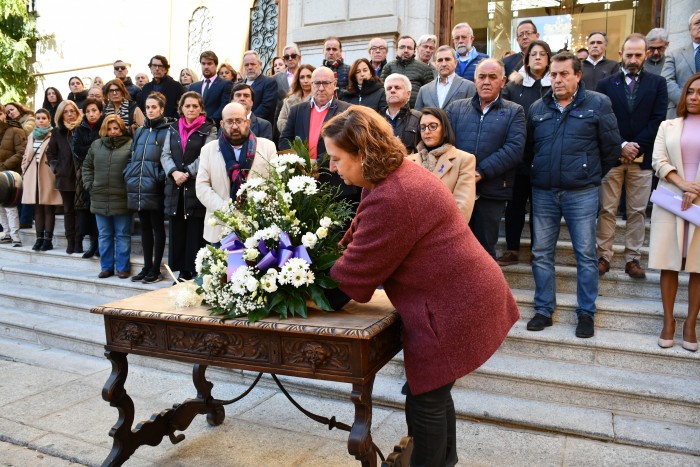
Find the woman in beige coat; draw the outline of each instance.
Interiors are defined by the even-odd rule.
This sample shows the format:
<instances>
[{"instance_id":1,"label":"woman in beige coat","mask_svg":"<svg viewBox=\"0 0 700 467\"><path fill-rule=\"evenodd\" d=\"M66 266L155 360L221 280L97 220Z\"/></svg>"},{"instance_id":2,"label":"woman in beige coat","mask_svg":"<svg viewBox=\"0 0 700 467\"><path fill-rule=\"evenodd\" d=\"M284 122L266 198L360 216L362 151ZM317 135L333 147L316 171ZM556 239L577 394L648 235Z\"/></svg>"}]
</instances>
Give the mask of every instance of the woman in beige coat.
<instances>
[{"instance_id":1,"label":"woman in beige coat","mask_svg":"<svg viewBox=\"0 0 700 467\"><path fill-rule=\"evenodd\" d=\"M661 270L660 284L664 315L664 325L657 344L663 348L672 347L675 328L673 313L675 299L678 287L678 271L690 272L688 288L688 316L683 325L683 348L693 352L697 351L696 322L700 306L700 227L688 222L655 204L652 212L650 240L649 267ZM677 109L679 118L662 122L655 141L652 164L662 186L682 196L682 209L687 209L693 204L700 206L700 106L700 73L696 73L686 83L680 97Z\"/></svg>"},{"instance_id":2,"label":"woman in beige coat","mask_svg":"<svg viewBox=\"0 0 700 467\"><path fill-rule=\"evenodd\" d=\"M23 177L23 190L22 203L26 205L35 205L36 242L32 248L35 251L45 251L53 249L52 241L55 222L55 207L62 205L62 199L59 192L55 187L55 177L46 158L46 151L51 135L51 116L48 110L40 109L35 114L36 126L30 134L27 143L21 166Z\"/></svg>"},{"instance_id":3,"label":"woman in beige coat","mask_svg":"<svg viewBox=\"0 0 700 467\"><path fill-rule=\"evenodd\" d=\"M444 110L434 107L426 107L421 110L420 126L421 140L417 147L418 153L410 155L408 159L419 164L430 171L442 181L453 194L459 209L467 222L469 222L475 202L475 172L476 160L474 155L460 150L454 147L454 134L447 115Z\"/></svg>"}]
</instances>

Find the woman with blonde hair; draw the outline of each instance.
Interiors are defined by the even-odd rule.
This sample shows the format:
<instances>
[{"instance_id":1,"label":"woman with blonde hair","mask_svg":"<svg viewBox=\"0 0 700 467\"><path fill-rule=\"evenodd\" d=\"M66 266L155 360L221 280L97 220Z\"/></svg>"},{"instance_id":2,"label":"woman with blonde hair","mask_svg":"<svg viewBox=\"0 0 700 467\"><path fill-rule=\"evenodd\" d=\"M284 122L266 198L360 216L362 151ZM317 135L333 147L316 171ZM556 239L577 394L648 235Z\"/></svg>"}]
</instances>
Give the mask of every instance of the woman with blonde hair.
<instances>
[{"instance_id":1,"label":"woman with blonde hair","mask_svg":"<svg viewBox=\"0 0 700 467\"><path fill-rule=\"evenodd\" d=\"M29 136L22 163L23 183L22 204L35 206L35 217L36 241L31 250L36 251L47 251L53 249L53 235L55 223L55 208L62 204L61 195L55 187L55 177L48 164L46 154L52 131L50 111L40 108L35 115L37 125Z\"/></svg>"},{"instance_id":2,"label":"woman with blonde hair","mask_svg":"<svg viewBox=\"0 0 700 467\"><path fill-rule=\"evenodd\" d=\"M674 304L679 284L678 277L680 271L689 273L688 292L688 312L682 328L682 348L695 353L698 349L696 331L697 319L700 308L700 226L692 223L655 204L652 211L650 237L649 268L660 269L660 285L664 316L663 327L657 344L663 348L673 347L676 324L674 313ZM652 156L652 165L659 180L659 187L669 190L682 199L681 210L688 210L691 206L700 207L700 73L695 73L686 82L681 93L677 108L678 118L662 122L657 133Z\"/></svg>"},{"instance_id":3,"label":"woman with blonde hair","mask_svg":"<svg viewBox=\"0 0 700 467\"><path fill-rule=\"evenodd\" d=\"M338 174L346 184L363 187L363 195L352 223L341 242L347 248L329 272L347 298L332 297L335 308L351 298L359 302L368 302L381 284L403 322L404 363L408 382L405 388L408 432L415 442L410 465L432 466L457 464L456 421L451 389L456 380L478 368L496 351L519 316L517 306L501 270L475 238L450 192L438 178L418 165L405 159L405 147L394 135L391 125L375 111L361 106L353 106L326 122L321 132L330 158L330 169Z\"/></svg>"},{"instance_id":4,"label":"woman with blonde hair","mask_svg":"<svg viewBox=\"0 0 700 467\"><path fill-rule=\"evenodd\" d=\"M218 77L225 80L230 81L234 81L234 82L238 80L238 74L234 67L228 63L224 62L219 67L217 73Z\"/></svg>"},{"instance_id":5,"label":"woman with blonde hair","mask_svg":"<svg viewBox=\"0 0 700 467\"><path fill-rule=\"evenodd\" d=\"M197 73L193 70L189 68L183 68L180 72L179 78L179 82L186 88L188 88L190 84L199 81Z\"/></svg>"}]
</instances>

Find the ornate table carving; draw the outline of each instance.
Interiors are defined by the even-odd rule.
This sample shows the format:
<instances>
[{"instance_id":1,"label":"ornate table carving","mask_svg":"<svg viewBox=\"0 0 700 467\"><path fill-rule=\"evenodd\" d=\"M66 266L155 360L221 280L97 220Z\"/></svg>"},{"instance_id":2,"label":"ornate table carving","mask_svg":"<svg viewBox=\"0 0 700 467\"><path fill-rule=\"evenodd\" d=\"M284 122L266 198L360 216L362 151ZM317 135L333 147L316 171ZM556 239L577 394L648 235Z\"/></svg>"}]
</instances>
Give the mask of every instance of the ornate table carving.
<instances>
[{"instance_id":1,"label":"ornate table carving","mask_svg":"<svg viewBox=\"0 0 700 467\"><path fill-rule=\"evenodd\" d=\"M205 307L194 307L178 310L171 306L170 289L162 289L94 308L92 312L104 315L106 336L105 356L112 362L112 372L102 391L103 398L119 411L119 418L109 434L114 438L113 447L103 465L121 465L142 445L158 445L166 435L175 444L183 440L186 435L174 433L186 429L197 415L206 414L209 425L220 425L224 419L224 405L238 400L250 392L264 372L271 373L274 380L294 405L313 419L329 426L350 431L347 450L365 466L377 466L377 451L371 438L372 392L375 375L401 348L400 323L397 315L383 291L378 291L367 305L350 302L342 312L327 313L309 308L308 318L270 318L251 324L244 318L226 320L210 315ZM129 353L194 363L192 379L198 395L152 416L132 429L134 418L134 405L124 387L128 372L127 357ZM284 389L275 374L352 383L350 398L355 407L355 416L352 426L313 414L300 407ZM205 379L205 370L209 365L260 372L252 386L241 395L229 401L215 400L211 394L213 384Z\"/></svg>"}]
</instances>

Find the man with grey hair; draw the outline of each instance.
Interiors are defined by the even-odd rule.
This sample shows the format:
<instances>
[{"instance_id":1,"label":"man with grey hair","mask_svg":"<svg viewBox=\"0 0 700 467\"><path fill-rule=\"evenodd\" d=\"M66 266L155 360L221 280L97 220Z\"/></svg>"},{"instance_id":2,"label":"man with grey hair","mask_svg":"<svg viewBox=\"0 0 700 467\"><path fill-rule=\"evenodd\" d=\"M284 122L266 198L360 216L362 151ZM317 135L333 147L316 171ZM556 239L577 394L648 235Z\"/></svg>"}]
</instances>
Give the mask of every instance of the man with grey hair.
<instances>
[{"instance_id":1,"label":"man with grey hair","mask_svg":"<svg viewBox=\"0 0 700 467\"><path fill-rule=\"evenodd\" d=\"M648 56L644 63L643 70L647 72L658 75L660 76L665 62L665 52L669 44L667 31L662 28L653 28L646 36Z\"/></svg>"},{"instance_id":2,"label":"man with grey hair","mask_svg":"<svg viewBox=\"0 0 700 467\"><path fill-rule=\"evenodd\" d=\"M464 22L456 24L452 30L452 37L454 48L457 53L457 64L456 71L457 75L467 80L474 81L474 73L478 63L489 57L483 53L479 53L473 45L474 37L473 31L471 27L468 23Z\"/></svg>"},{"instance_id":3,"label":"man with grey hair","mask_svg":"<svg viewBox=\"0 0 700 467\"><path fill-rule=\"evenodd\" d=\"M456 54L454 49L447 45L444 45L439 47L436 53L434 62L438 72L437 78L420 89L417 97L415 109L420 110L424 107L434 107L445 108L451 103L460 99L470 98L476 94L476 88L473 82L467 80L456 75L455 71L456 65Z\"/></svg>"},{"instance_id":4,"label":"man with grey hair","mask_svg":"<svg viewBox=\"0 0 700 467\"><path fill-rule=\"evenodd\" d=\"M432 61L433 55L437 47L437 36L430 34L425 34L420 36L417 42L417 59L422 62L431 67L433 74L433 78L437 77L437 70Z\"/></svg>"},{"instance_id":5,"label":"man with grey hair","mask_svg":"<svg viewBox=\"0 0 700 467\"><path fill-rule=\"evenodd\" d=\"M476 186L477 198L469 225L476 238L489 254L495 259L500 221L504 213L506 202L512 198L516 167L522 162L526 138L526 123L524 111L520 105L501 98L500 93L506 82L504 65L500 60L488 58L476 65L475 76L476 95L470 99L458 100L449 105L446 110L455 133L455 148L476 155Z\"/></svg>"},{"instance_id":6,"label":"man with grey hair","mask_svg":"<svg viewBox=\"0 0 700 467\"><path fill-rule=\"evenodd\" d=\"M368 46L368 51L372 68L374 69L377 76L381 76L382 69L386 65L387 61L386 57L388 50L388 46L387 41L379 37L375 37L370 40Z\"/></svg>"},{"instance_id":7,"label":"man with grey hair","mask_svg":"<svg viewBox=\"0 0 700 467\"><path fill-rule=\"evenodd\" d=\"M691 44L681 48L672 51L667 55L662 72L662 76L666 79L669 101L669 110L667 114L667 118L676 118L676 109L681 91L687 80L695 73L700 71L700 9L694 12L691 16L688 24L691 40Z\"/></svg>"},{"instance_id":8,"label":"man with grey hair","mask_svg":"<svg viewBox=\"0 0 700 467\"><path fill-rule=\"evenodd\" d=\"M394 73L385 77L384 84L387 106L382 110L382 114L392 127L395 136L399 138L406 148L408 154L416 152L416 146L419 141L419 124L421 113L415 110L410 109L408 105L412 87L411 81L404 74L398 73Z\"/></svg>"},{"instance_id":9,"label":"man with grey hair","mask_svg":"<svg viewBox=\"0 0 700 467\"><path fill-rule=\"evenodd\" d=\"M262 72L262 63L256 50L247 50L243 56L243 73L245 77L245 83L251 86L254 92L254 101L252 111L255 115L270 122L274 122L275 111L278 99L278 89L277 82L271 77L265 76ZM230 100L233 100L233 94Z\"/></svg>"},{"instance_id":10,"label":"man with grey hair","mask_svg":"<svg viewBox=\"0 0 700 467\"><path fill-rule=\"evenodd\" d=\"M587 37L587 44L589 55L582 63L582 80L585 84L586 89L595 91L598 81L619 72L619 62L606 59L605 54L608 42L607 34L603 32L592 32Z\"/></svg>"},{"instance_id":11,"label":"man with grey hair","mask_svg":"<svg viewBox=\"0 0 700 467\"><path fill-rule=\"evenodd\" d=\"M286 72L277 74L273 77L277 83L278 89L278 96L281 101L287 96L293 82L294 76L302 57L296 44L292 43L285 46L284 48L282 57L286 66Z\"/></svg>"},{"instance_id":12,"label":"man with grey hair","mask_svg":"<svg viewBox=\"0 0 700 467\"><path fill-rule=\"evenodd\" d=\"M415 104L420 87L427 84L433 80L433 73L431 67L416 59L415 55L416 47L416 43L412 37L408 36L399 37L398 46L397 58L384 66L381 77L384 81L390 75L394 73L399 73L407 76L411 83L411 93L409 103L411 109Z\"/></svg>"}]
</instances>

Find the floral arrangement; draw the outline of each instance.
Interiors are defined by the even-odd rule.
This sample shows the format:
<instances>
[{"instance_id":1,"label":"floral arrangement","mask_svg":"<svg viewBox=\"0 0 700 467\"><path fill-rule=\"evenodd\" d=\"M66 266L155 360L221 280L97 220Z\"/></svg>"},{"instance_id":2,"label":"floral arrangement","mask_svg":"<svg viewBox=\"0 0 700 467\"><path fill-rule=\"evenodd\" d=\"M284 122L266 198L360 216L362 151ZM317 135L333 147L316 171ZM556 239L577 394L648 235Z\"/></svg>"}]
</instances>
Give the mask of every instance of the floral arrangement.
<instances>
[{"instance_id":1,"label":"floral arrangement","mask_svg":"<svg viewBox=\"0 0 700 467\"><path fill-rule=\"evenodd\" d=\"M339 241L343 233L341 227L352 217L351 203L337 199L338 189L317 181L319 167L310 158L306 145L298 137L291 145L291 150L278 154L269 160L269 175L263 179L252 176L239 187L236 200L230 199L226 206L212 215L212 225L222 225L224 238L219 249L208 245L199 251L196 260L197 277L194 279L204 303L211 306L211 314L230 318L246 316L251 323L273 314L286 318L289 314L307 317L307 299L311 299L321 310L332 311L323 290L337 287L337 283L330 278L328 270L342 254Z\"/></svg>"}]
</instances>

